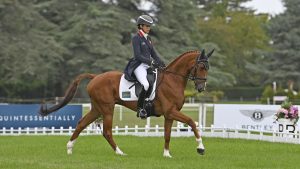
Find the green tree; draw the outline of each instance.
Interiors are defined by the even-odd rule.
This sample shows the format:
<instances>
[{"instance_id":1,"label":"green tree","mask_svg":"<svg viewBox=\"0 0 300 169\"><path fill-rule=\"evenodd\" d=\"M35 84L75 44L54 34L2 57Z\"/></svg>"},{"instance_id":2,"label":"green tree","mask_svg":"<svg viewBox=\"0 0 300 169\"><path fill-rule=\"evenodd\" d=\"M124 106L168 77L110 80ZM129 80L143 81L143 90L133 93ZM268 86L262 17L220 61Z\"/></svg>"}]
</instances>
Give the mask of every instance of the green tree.
<instances>
[{"instance_id":1,"label":"green tree","mask_svg":"<svg viewBox=\"0 0 300 169\"><path fill-rule=\"evenodd\" d=\"M205 41L209 41L218 45L220 49L219 53L225 56L221 60L225 63L218 69L233 75L236 80L236 85L245 86L247 85L254 86L260 85L265 79L262 75L265 70L265 66L262 64L264 59L260 51L268 49L268 37L263 27L263 26L267 21L267 16L256 16L250 11L228 10L228 5L226 5L225 1L214 6L213 9L212 14L205 17L206 18L201 17L198 21L198 30L203 33Z\"/></svg>"},{"instance_id":2,"label":"green tree","mask_svg":"<svg viewBox=\"0 0 300 169\"><path fill-rule=\"evenodd\" d=\"M272 18L268 28L270 34L273 42L273 46L274 50L269 56L270 62L269 69L270 67L269 78L270 81L276 81L280 83L285 86L290 79L295 82L297 88L300 88L300 69L299 65L300 61L300 17L299 19L300 13L299 8L300 4L300 0L284 0L285 8L286 6L286 11L282 14L276 16L276 17Z\"/></svg>"},{"instance_id":3,"label":"green tree","mask_svg":"<svg viewBox=\"0 0 300 169\"><path fill-rule=\"evenodd\" d=\"M62 56L68 51L58 43L53 35L53 32L58 31L56 25L49 23L34 10L34 6L31 4L23 3L15 0L13 1L5 1L0 4L0 15L1 19L0 38L0 61L1 65L0 74L1 78L0 83L1 92L8 96L18 96L30 94L34 96L46 96L51 88L51 93L58 93L62 91L56 90L56 86L59 86L60 78L59 74L60 72L55 69L64 61Z\"/></svg>"}]
</instances>

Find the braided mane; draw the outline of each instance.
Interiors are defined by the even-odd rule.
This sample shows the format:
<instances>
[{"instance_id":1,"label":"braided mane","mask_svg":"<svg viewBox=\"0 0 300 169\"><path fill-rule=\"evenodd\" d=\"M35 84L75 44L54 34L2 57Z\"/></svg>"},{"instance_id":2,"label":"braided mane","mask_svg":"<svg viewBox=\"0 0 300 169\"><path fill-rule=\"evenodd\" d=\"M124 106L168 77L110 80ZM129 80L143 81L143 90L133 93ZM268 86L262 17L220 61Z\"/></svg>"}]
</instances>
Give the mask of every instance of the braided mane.
<instances>
[{"instance_id":1,"label":"braided mane","mask_svg":"<svg viewBox=\"0 0 300 169\"><path fill-rule=\"evenodd\" d=\"M168 67L174 64L175 63L184 56L188 54L194 53L198 53L197 54L201 52L197 50L192 50L194 51L188 51L182 54L172 61L167 67Z\"/></svg>"}]
</instances>

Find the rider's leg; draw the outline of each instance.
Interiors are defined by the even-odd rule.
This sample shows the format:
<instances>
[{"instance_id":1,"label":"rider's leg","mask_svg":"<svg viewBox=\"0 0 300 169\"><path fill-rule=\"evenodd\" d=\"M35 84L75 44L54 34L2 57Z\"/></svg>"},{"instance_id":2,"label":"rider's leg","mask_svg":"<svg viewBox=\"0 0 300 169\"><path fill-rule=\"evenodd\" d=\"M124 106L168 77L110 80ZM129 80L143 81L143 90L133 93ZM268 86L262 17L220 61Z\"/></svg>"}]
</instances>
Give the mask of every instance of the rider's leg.
<instances>
[{"instance_id":1,"label":"rider's leg","mask_svg":"<svg viewBox=\"0 0 300 169\"><path fill-rule=\"evenodd\" d=\"M139 93L138 103L137 116L142 118L146 118L147 117L147 113L144 108L145 99L147 91L149 88L149 83L147 79L147 69L149 66L143 63L135 69L134 73L137 79L143 86L143 88L140 94Z\"/></svg>"}]
</instances>

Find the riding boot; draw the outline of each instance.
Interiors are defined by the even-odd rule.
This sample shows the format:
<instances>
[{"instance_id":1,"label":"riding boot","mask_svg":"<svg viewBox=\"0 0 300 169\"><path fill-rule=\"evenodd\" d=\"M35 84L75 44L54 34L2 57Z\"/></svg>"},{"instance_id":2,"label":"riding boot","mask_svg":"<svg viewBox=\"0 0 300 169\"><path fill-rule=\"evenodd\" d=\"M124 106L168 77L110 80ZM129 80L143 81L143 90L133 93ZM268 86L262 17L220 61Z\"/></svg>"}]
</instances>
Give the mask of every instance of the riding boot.
<instances>
[{"instance_id":1,"label":"riding boot","mask_svg":"<svg viewBox=\"0 0 300 169\"><path fill-rule=\"evenodd\" d=\"M142 88L142 90L140 94L139 93L138 103L137 107L138 105L137 112L137 117L140 117L142 119L146 119L147 117L147 113L144 107L145 100L147 91L146 92L144 88Z\"/></svg>"}]
</instances>

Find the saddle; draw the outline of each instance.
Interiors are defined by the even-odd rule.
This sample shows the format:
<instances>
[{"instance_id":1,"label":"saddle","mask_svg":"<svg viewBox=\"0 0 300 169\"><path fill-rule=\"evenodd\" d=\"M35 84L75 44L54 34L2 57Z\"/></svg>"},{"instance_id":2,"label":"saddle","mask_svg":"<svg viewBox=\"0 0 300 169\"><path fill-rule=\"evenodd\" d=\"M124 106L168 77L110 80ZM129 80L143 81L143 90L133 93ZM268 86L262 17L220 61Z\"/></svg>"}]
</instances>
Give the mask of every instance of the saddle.
<instances>
[{"instance_id":1,"label":"saddle","mask_svg":"<svg viewBox=\"0 0 300 169\"><path fill-rule=\"evenodd\" d=\"M125 79L124 74L123 74L120 81L119 92L119 93L121 100L126 101L137 101L138 99L138 97L142 90L142 84L137 81L129 81ZM146 95L145 104L145 108L147 112L147 117L152 116L157 116L154 109L153 101L155 97L155 91L156 89L158 72L157 69L154 70L150 68L151 69L147 69L147 79L149 83L149 88Z\"/></svg>"}]
</instances>

